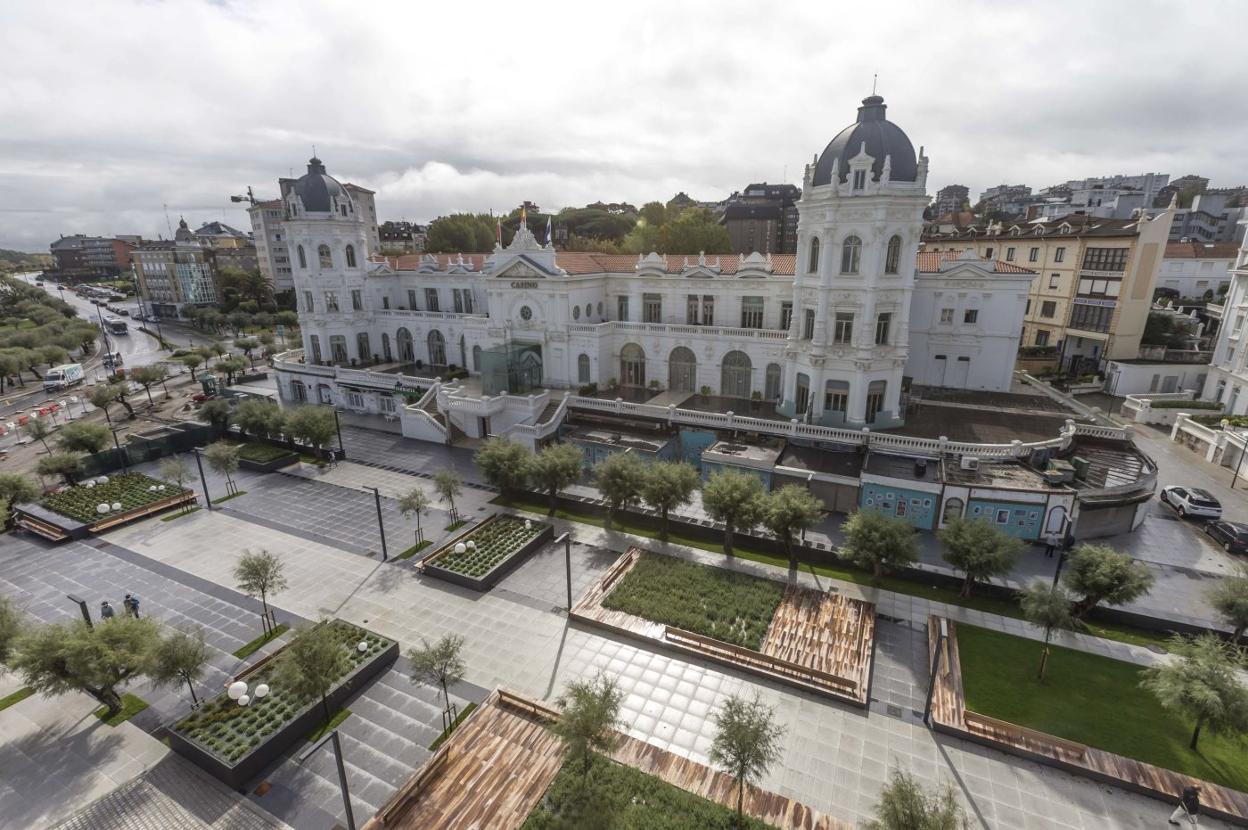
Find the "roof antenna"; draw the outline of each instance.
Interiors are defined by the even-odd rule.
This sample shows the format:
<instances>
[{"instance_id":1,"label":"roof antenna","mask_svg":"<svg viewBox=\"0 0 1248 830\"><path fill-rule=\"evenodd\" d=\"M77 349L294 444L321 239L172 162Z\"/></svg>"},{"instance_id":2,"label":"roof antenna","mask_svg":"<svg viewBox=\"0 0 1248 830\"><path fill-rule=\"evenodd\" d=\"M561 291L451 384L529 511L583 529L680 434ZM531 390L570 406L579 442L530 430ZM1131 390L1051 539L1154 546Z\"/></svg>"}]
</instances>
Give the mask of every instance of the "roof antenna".
<instances>
[{"instance_id":1,"label":"roof antenna","mask_svg":"<svg viewBox=\"0 0 1248 830\"><path fill-rule=\"evenodd\" d=\"M315 144L312 145L313 153L313 157L316 157L317 155Z\"/></svg>"},{"instance_id":2,"label":"roof antenna","mask_svg":"<svg viewBox=\"0 0 1248 830\"><path fill-rule=\"evenodd\" d=\"M876 89L878 77L878 73L873 73L873 77L872 96L876 95Z\"/></svg>"}]
</instances>

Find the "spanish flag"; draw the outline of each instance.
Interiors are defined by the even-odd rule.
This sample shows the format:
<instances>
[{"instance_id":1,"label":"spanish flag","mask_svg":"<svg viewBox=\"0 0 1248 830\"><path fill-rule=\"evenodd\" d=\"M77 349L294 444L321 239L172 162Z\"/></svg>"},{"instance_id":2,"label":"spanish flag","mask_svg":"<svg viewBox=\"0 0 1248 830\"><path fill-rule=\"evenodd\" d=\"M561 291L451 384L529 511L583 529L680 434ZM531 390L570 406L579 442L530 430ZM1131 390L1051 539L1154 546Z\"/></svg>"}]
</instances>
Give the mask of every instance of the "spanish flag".
<instances>
[{"instance_id":1,"label":"spanish flag","mask_svg":"<svg viewBox=\"0 0 1248 830\"><path fill-rule=\"evenodd\" d=\"M521 209L520 218L522 227L527 227L527 214L526 209L524 204L522 204Z\"/></svg>"}]
</instances>

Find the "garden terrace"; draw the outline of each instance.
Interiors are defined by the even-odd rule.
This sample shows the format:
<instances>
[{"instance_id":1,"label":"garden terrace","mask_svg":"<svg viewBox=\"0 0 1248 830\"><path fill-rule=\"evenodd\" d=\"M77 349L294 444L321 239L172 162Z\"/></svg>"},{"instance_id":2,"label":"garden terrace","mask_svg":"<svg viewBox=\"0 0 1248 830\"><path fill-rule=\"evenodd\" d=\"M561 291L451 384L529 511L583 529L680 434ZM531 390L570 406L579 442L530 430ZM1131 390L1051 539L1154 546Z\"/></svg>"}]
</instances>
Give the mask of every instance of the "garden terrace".
<instances>
[{"instance_id":1,"label":"garden terrace","mask_svg":"<svg viewBox=\"0 0 1248 830\"><path fill-rule=\"evenodd\" d=\"M239 674L235 679L247 683L251 700L247 706L240 705L224 691L203 703L198 709L169 726L167 730L173 748L232 787L242 787L295 742L305 737L324 718L321 699L284 693L277 676L277 663L284 649L280 649ZM330 708L336 708L361 685L374 677L398 657L399 643L341 620L332 620L321 624L331 626L351 661L348 670L335 680L327 697ZM253 693L261 683L269 686L268 695L257 697ZM363 641L368 647L362 652L357 647Z\"/></svg>"},{"instance_id":2,"label":"garden terrace","mask_svg":"<svg viewBox=\"0 0 1248 830\"><path fill-rule=\"evenodd\" d=\"M1202 733L1199 753L1187 749L1193 724L1161 707L1153 696L1139 686L1141 667L1086 652L1053 645L1044 683L1036 680L1042 642L948 621L949 635L935 683L932 714L934 729L1169 802L1190 783L1202 784L1202 812L1244 827L1248 822L1248 756L1234 739ZM935 656L940 618L929 617L929 655Z\"/></svg>"},{"instance_id":3,"label":"garden terrace","mask_svg":"<svg viewBox=\"0 0 1248 830\"><path fill-rule=\"evenodd\" d=\"M480 591L488 590L534 552L553 537L553 527L547 523L503 514L493 514L480 523L454 538L423 560L419 567L423 573Z\"/></svg>"},{"instance_id":4,"label":"garden terrace","mask_svg":"<svg viewBox=\"0 0 1248 830\"><path fill-rule=\"evenodd\" d=\"M40 504L22 505L16 509L18 523L38 535L57 541L69 538L81 538L91 533L97 533L169 508L195 502L195 497L191 491L140 473L121 473L110 477L102 476L46 496ZM108 505L108 510L102 513L98 509L100 505Z\"/></svg>"},{"instance_id":5,"label":"garden terrace","mask_svg":"<svg viewBox=\"0 0 1248 830\"><path fill-rule=\"evenodd\" d=\"M270 472L278 468L298 461L298 454L289 449L264 443L248 443L239 447L239 460L241 468L259 472Z\"/></svg>"},{"instance_id":6,"label":"garden terrace","mask_svg":"<svg viewBox=\"0 0 1248 830\"><path fill-rule=\"evenodd\" d=\"M867 706L875 630L875 607L870 603L632 548L619 559L574 605L570 617L623 635L793 685L863 707Z\"/></svg>"}]
</instances>

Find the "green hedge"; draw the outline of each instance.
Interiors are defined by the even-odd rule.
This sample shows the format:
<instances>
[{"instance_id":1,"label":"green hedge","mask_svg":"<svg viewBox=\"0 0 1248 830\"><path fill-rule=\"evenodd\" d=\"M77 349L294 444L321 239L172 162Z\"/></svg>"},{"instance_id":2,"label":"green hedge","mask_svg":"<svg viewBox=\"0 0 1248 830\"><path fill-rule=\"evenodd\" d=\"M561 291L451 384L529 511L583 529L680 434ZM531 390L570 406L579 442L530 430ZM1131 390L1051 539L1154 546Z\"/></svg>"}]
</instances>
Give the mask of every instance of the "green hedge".
<instances>
[{"instance_id":1,"label":"green hedge","mask_svg":"<svg viewBox=\"0 0 1248 830\"><path fill-rule=\"evenodd\" d=\"M1192 400L1159 400L1150 402L1150 407L1154 409L1185 409L1218 410L1222 409L1222 404L1210 401Z\"/></svg>"}]
</instances>

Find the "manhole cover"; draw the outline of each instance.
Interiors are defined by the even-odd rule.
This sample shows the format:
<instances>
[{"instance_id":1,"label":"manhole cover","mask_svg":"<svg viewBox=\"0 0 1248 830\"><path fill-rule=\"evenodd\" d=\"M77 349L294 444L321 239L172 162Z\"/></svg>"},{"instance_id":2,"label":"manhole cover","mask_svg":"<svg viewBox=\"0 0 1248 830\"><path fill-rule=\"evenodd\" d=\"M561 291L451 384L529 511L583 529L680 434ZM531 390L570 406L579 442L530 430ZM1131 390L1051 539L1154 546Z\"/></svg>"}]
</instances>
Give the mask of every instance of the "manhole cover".
<instances>
[{"instance_id":1,"label":"manhole cover","mask_svg":"<svg viewBox=\"0 0 1248 830\"><path fill-rule=\"evenodd\" d=\"M903 709L899 706L892 704L887 704L886 708L889 715L895 717L901 717L903 713Z\"/></svg>"}]
</instances>

